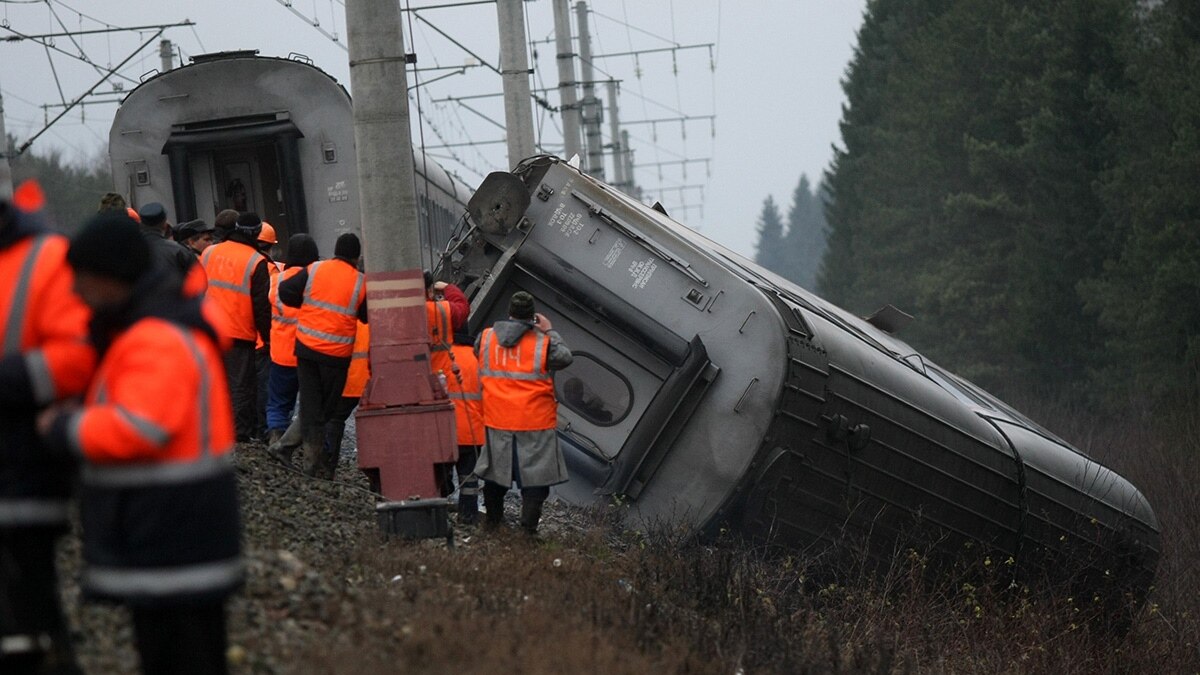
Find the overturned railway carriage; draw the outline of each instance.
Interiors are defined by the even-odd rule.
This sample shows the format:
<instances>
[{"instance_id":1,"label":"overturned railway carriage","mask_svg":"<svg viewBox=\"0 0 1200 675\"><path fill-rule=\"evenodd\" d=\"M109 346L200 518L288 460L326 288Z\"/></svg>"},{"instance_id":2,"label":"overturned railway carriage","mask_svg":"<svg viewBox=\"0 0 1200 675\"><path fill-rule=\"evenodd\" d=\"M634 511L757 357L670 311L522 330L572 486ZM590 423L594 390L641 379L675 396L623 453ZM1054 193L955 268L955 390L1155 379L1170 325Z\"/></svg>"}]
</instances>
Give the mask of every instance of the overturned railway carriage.
<instances>
[{"instance_id":1,"label":"overturned railway carriage","mask_svg":"<svg viewBox=\"0 0 1200 675\"><path fill-rule=\"evenodd\" d=\"M891 335L758 267L557 159L529 159L512 174L492 174L471 201L472 232L457 248L448 274L469 287L474 331L503 316L511 292L530 291L576 355L574 364L556 375L560 433L572 479L556 489L560 497L584 505L618 494L644 522L683 521L700 532L730 526L753 538L795 548L832 548L837 541L864 541L874 559L889 560L897 544L956 551L965 545L1011 556L1026 569L1044 571L1069 561L1079 580L1119 579L1145 591L1159 556L1159 525L1147 501L1131 483L973 385L943 370Z\"/></svg>"},{"instance_id":2,"label":"overturned railway carriage","mask_svg":"<svg viewBox=\"0 0 1200 675\"><path fill-rule=\"evenodd\" d=\"M156 201L166 204L176 224L200 217L211 223L220 210L255 211L274 226L281 244L293 233L313 234L322 252L329 256L339 233L360 231L357 168L350 95L334 78L304 59L262 57L252 50L195 56L189 65L147 78L122 101L110 132L110 156L116 191L126 194L134 206ZM423 251L439 250L450 237L471 191L418 150L414 159ZM426 265L435 262L426 252Z\"/></svg>"}]
</instances>

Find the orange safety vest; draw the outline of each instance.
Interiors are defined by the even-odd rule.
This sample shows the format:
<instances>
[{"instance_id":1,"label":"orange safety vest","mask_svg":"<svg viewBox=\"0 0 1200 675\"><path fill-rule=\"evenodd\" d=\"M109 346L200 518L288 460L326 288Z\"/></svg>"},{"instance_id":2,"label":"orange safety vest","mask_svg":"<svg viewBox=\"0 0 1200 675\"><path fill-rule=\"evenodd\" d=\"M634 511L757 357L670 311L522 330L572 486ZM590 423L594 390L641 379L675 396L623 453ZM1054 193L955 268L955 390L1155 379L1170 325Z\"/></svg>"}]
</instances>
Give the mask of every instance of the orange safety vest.
<instances>
[{"instance_id":1,"label":"orange safety vest","mask_svg":"<svg viewBox=\"0 0 1200 675\"><path fill-rule=\"evenodd\" d=\"M360 398L363 394L370 376L369 357L370 330L368 324L357 322L356 336L345 385L342 394L343 398Z\"/></svg>"},{"instance_id":2,"label":"orange safety vest","mask_svg":"<svg viewBox=\"0 0 1200 675\"><path fill-rule=\"evenodd\" d=\"M231 469L229 459L234 443L232 408L220 351L204 333L194 329L186 329L158 317L140 320L115 340L103 359L87 394L85 407L70 423L72 445L88 459L82 474L83 483L109 487L146 487L203 479Z\"/></svg>"},{"instance_id":3,"label":"orange safety vest","mask_svg":"<svg viewBox=\"0 0 1200 675\"><path fill-rule=\"evenodd\" d=\"M549 338L546 334L536 330L527 331L513 347L500 346L492 328L486 328L481 335L479 354L479 373L484 400L484 424L490 428L514 431L526 431L554 429L557 422L557 404L552 376L546 367L548 356Z\"/></svg>"},{"instance_id":4,"label":"orange safety vest","mask_svg":"<svg viewBox=\"0 0 1200 675\"><path fill-rule=\"evenodd\" d=\"M265 258L251 247L238 242L228 241L205 248L201 260L208 277L208 297L223 309L229 321L219 328L230 338L256 342L259 338L255 325L251 294L251 278L255 269Z\"/></svg>"},{"instance_id":5,"label":"orange safety vest","mask_svg":"<svg viewBox=\"0 0 1200 675\"><path fill-rule=\"evenodd\" d=\"M268 297L270 294L270 289L273 289L282 269L271 259L264 256L267 260L267 264L266 268L268 272ZM256 336L256 350L264 346L261 335ZM274 323L272 320L272 329Z\"/></svg>"},{"instance_id":6,"label":"orange safety vest","mask_svg":"<svg viewBox=\"0 0 1200 675\"><path fill-rule=\"evenodd\" d=\"M300 309L284 305L278 296L279 284L295 276L304 268L292 267L272 276L269 298L272 308L272 321L270 351L271 361L282 366L294 367L298 364L294 353L296 328Z\"/></svg>"},{"instance_id":7,"label":"orange safety vest","mask_svg":"<svg viewBox=\"0 0 1200 675\"><path fill-rule=\"evenodd\" d=\"M451 350L454 364L458 366L458 374L457 378L452 372L447 374L447 386L448 394L454 405L457 435L457 444L462 445L482 445L485 441L482 393L478 372L479 366L478 361L471 347L462 345L452 345Z\"/></svg>"},{"instance_id":8,"label":"orange safety vest","mask_svg":"<svg viewBox=\"0 0 1200 675\"><path fill-rule=\"evenodd\" d=\"M0 356L19 354L25 363L36 401L42 405L84 392L95 365L95 354L87 341L88 309L72 291L73 273L65 258L69 241L60 235L41 235L28 238L0 251L0 335L3 341Z\"/></svg>"},{"instance_id":9,"label":"orange safety vest","mask_svg":"<svg viewBox=\"0 0 1200 675\"><path fill-rule=\"evenodd\" d=\"M311 263L308 268L308 276L298 317L297 339L306 346L320 353L336 357L348 357L352 355L356 332L357 312L364 298L364 275L345 261L333 259Z\"/></svg>"},{"instance_id":10,"label":"orange safety vest","mask_svg":"<svg viewBox=\"0 0 1200 675\"><path fill-rule=\"evenodd\" d=\"M451 376L451 361L449 354L453 336L453 329L451 323L451 311L450 302L426 300L427 324L429 335L430 362L433 373L443 372L448 380Z\"/></svg>"}]
</instances>

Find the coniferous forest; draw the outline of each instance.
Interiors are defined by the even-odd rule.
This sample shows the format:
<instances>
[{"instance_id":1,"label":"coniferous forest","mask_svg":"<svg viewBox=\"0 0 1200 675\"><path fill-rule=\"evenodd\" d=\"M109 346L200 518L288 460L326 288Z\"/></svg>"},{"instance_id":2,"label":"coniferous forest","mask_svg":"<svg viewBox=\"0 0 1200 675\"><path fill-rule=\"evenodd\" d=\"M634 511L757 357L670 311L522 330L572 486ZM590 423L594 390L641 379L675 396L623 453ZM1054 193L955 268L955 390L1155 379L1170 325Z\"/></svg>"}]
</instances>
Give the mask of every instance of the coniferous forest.
<instances>
[{"instance_id":1,"label":"coniferous forest","mask_svg":"<svg viewBox=\"0 0 1200 675\"><path fill-rule=\"evenodd\" d=\"M899 336L942 364L1001 394L1064 399L1100 410L1120 408L1132 402L1173 413L1194 411L1200 397L1200 78L1200 3L1183 0L1060 0L1052 3L1015 0L870 0L843 83L846 99L834 158L817 190L801 180L786 224L770 197L758 218L758 262L862 316L890 303L917 317ZM822 202L828 223L814 239L809 209ZM809 260L820 249L819 270Z\"/></svg>"}]
</instances>

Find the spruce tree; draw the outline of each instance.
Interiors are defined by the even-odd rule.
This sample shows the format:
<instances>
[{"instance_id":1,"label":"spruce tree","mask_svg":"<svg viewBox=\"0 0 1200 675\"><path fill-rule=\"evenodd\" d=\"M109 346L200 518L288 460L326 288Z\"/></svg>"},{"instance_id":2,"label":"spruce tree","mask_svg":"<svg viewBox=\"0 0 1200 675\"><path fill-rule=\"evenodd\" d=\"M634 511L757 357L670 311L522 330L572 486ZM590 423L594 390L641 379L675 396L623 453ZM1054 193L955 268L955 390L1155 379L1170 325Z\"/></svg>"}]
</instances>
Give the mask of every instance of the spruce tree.
<instances>
[{"instance_id":1,"label":"spruce tree","mask_svg":"<svg viewBox=\"0 0 1200 675\"><path fill-rule=\"evenodd\" d=\"M782 218L778 208L770 195L764 201L758 224L758 241L756 247L755 262L765 268L778 273L782 267L786 258L782 251L782 244L784 235Z\"/></svg>"},{"instance_id":2,"label":"spruce tree","mask_svg":"<svg viewBox=\"0 0 1200 675\"><path fill-rule=\"evenodd\" d=\"M1146 15L1133 48L1129 73L1133 86L1113 99L1122 132L1117 138L1118 163L1107 175L1103 187L1105 204L1114 222L1115 249L1097 278L1080 285L1083 294L1098 317L1107 359L1095 369L1095 383L1119 406L1137 400L1166 411L1195 411L1200 400L1200 191L1196 190L1200 167L1200 84L1195 75L1200 63L1200 5L1190 1L1168 0Z\"/></svg>"},{"instance_id":3,"label":"spruce tree","mask_svg":"<svg viewBox=\"0 0 1200 675\"><path fill-rule=\"evenodd\" d=\"M817 272L826 247L826 226L823 206L812 188L806 175L802 175L800 181L793 193L792 203L788 215L788 229L782 246L787 252L789 261L785 269L785 276L797 284L807 289L815 289Z\"/></svg>"}]
</instances>

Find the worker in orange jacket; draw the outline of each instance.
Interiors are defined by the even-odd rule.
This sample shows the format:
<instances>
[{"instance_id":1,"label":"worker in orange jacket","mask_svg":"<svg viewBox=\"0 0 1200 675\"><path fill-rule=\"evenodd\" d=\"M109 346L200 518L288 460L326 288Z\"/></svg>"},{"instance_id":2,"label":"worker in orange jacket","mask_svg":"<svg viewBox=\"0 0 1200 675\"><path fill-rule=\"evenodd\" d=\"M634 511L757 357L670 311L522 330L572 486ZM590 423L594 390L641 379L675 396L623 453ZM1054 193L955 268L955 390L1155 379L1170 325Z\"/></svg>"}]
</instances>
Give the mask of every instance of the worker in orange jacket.
<instances>
[{"instance_id":1,"label":"worker in orange jacket","mask_svg":"<svg viewBox=\"0 0 1200 675\"><path fill-rule=\"evenodd\" d=\"M94 314L89 328L100 362L82 407L61 406L44 411L37 422L49 449L83 459L81 501L84 567L80 583L86 598L121 601L130 607L143 673L226 673L224 600L243 583L237 487L231 460L234 440L231 406L216 332L203 317L200 298L185 296L179 281L151 263L151 250L129 219L102 214L89 221L72 240L66 257L74 270L76 291Z\"/></svg>"},{"instance_id":2,"label":"worker in orange jacket","mask_svg":"<svg viewBox=\"0 0 1200 675\"><path fill-rule=\"evenodd\" d=\"M447 380L447 392L454 406L458 452L458 459L455 466L458 477L459 497L458 504L459 522L465 525L475 524L478 516L479 481L474 472L480 446L485 443L485 430L483 418L482 390L479 379L479 366L469 334L455 333L450 352L451 372Z\"/></svg>"},{"instance_id":3,"label":"worker in orange jacket","mask_svg":"<svg viewBox=\"0 0 1200 675\"><path fill-rule=\"evenodd\" d=\"M354 348L357 321L367 322L365 277L358 269L361 245L356 235L347 232L336 239L333 259L312 263L303 271L279 284L279 296L284 305L299 308L295 350L299 388L302 438L301 445L305 460L304 471L310 475L331 478L332 474L322 460L326 426L334 417L341 399ZM279 459L290 463L290 453L284 450Z\"/></svg>"},{"instance_id":4,"label":"worker in orange jacket","mask_svg":"<svg viewBox=\"0 0 1200 675\"><path fill-rule=\"evenodd\" d=\"M267 416L267 409L269 401L269 375L271 360L269 347L260 339L256 341L255 363L256 385L256 429L269 445L270 440ZM257 251L266 258L269 279L268 292L275 287L280 273L284 266L276 261L271 252L278 242L275 229L269 222L263 221L257 241ZM272 300L272 334L274 331L274 304Z\"/></svg>"},{"instance_id":5,"label":"worker in orange jacket","mask_svg":"<svg viewBox=\"0 0 1200 675\"><path fill-rule=\"evenodd\" d=\"M494 526L502 522L504 497L512 483L516 483L522 495L521 527L529 534L536 534L543 504L551 486L568 480L567 470L556 432L557 405L552 372L570 366L573 356L546 316L535 312L533 297L523 290L513 294L509 304L509 319L499 321L483 331L476 343L482 392L486 443L474 471L483 481L487 524Z\"/></svg>"},{"instance_id":6,"label":"worker in orange jacket","mask_svg":"<svg viewBox=\"0 0 1200 675\"><path fill-rule=\"evenodd\" d=\"M267 423L269 448L277 443L291 422L299 388L296 370L295 333L299 310L283 304L279 297L278 284L302 272L312 263L320 259L316 241L309 234L295 234L290 237L287 244L286 265L281 273L274 276L269 297L272 309L272 320L268 384Z\"/></svg>"},{"instance_id":7,"label":"worker in orange jacket","mask_svg":"<svg viewBox=\"0 0 1200 675\"><path fill-rule=\"evenodd\" d=\"M248 212L240 215L226 240L207 248L201 257L208 279L207 297L223 310L227 321L220 328L233 343L224 355L235 412L237 441L242 442L251 441L259 436L257 404L256 346L265 350L269 347L271 320L269 262L257 251L257 238L261 230L261 220L256 214Z\"/></svg>"},{"instance_id":8,"label":"worker in orange jacket","mask_svg":"<svg viewBox=\"0 0 1200 675\"><path fill-rule=\"evenodd\" d=\"M321 467L325 476L333 478L340 455L347 420L359 403L370 377L369 349L370 331L368 324L357 322L356 336L352 355L340 401L335 409L334 414L325 427L325 438L321 460Z\"/></svg>"},{"instance_id":9,"label":"worker in orange jacket","mask_svg":"<svg viewBox=\"0 0 1200 675\"><path fill-rule=\"evenodd\" d=\"M68 504L74 470L69 462L49 456L35 430L36 411L51 403L83 393L95 365L95 353L86 342L88 310L71 291L73 276L66 262L67 239L46 230L39 216L43 199L35 183L21 185L12 200L0 199L0 337L4 349L0 359L0 605L0 672L77 672L57 590L54 543L68 528Z\"/></svg>"},{"instance_id":10,"label":"worker in orange jacket","mask_svg":"<svg viewBox=\"0 0 1200 675\"><path fill-rule=\"evenodd\" d=\"M429 333L430 363L433 372L442 374L448 379L450 375L451 360L449 355L454 333L464 328L470 311L470 304L464 293L455 285L442 281L435 281L430 271L425 271L424 276L426 295L427 326Z\"/></svg>"}]
</instances>

